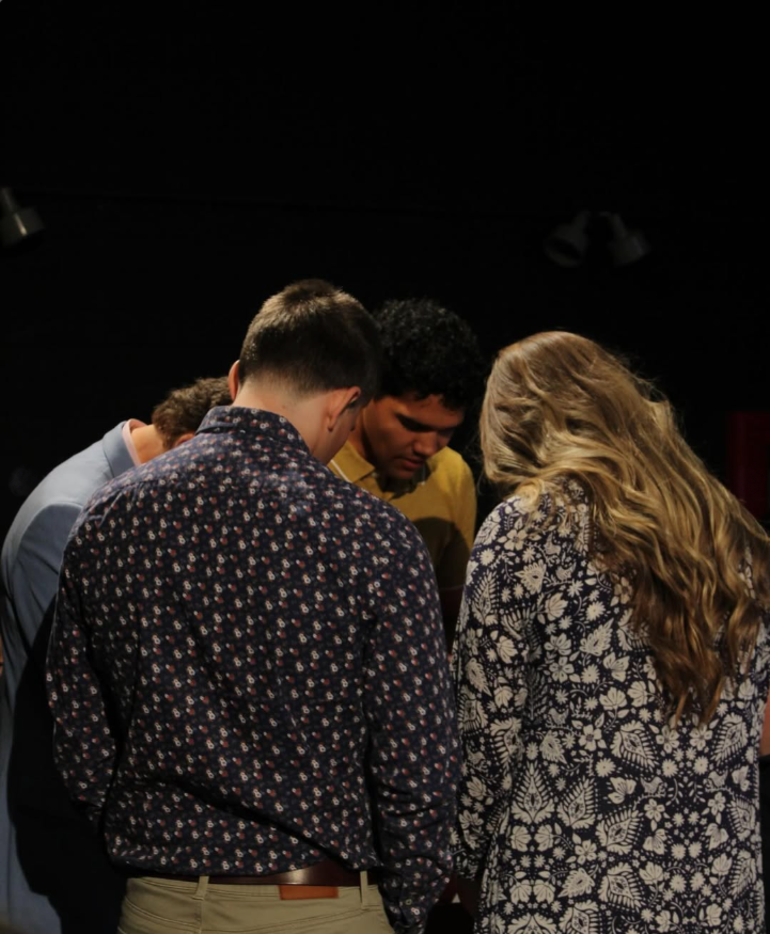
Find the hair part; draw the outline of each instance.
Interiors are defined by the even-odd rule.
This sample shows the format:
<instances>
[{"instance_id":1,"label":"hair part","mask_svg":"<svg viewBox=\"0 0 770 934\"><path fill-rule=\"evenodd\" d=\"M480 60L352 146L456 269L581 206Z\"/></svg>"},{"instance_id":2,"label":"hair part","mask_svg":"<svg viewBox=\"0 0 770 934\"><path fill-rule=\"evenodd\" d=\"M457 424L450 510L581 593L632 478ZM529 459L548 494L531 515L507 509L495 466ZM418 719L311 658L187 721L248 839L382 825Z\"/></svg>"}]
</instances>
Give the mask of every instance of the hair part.
<instances>
[{"instance_id":1,"label":"hair part","mask_svg":"<svg viewBox=\"0 0 770 934\"><path fill-rule=\"evenodd\" d=\"M387 301L375 315L383 344L384 368L379 396L401 396L412 392L419 398L438 395L448 409L466 410L481 397L488 367L479 347L477 339L469 325L457 315L429 298Z\"/></svg>"},{"instance_id":2,"label":"hair part","mask_svg":"<svg viewBox=\"0 0 770 934\"><path fill-rule=\"evenodd\" d=\"M195 433L209 410L217 406L229 405L231 401L227 377L202 378L187 386L172 390L163 402L157 405L152 413L151 422L161 436L165 450L170 450L180 436L190 433Z\"/></svg>"},{"instance_id":3,"label":"hair part","mask_svg":"<svg viewBox=\"0 0 770 934\"><path fill-rule=\"evenodd\" d=\"M681 436L670 404L650 383L633 374L623 361L587 338L566 332L542 332L501 350L492 369L482 410L480 433L486 475L505 496L523 489L536 497L563 486L564 478L575 479L590 499L594 543L592 551L613 574L629 573L634 585L634 618L651 647L659 680L672 701L676 719L686 712L696 712L702 723L711 718L728 680L739 680L755 644L762 614L769 606L770 543L763 529L731 493L713 476Z\"/></svg>"},{"instance_id":4,"label":"hair part","mask_svg":"<svg viewBox=\"0 0 770 934\"><path fill-rule=\"evenodd\" d=\"M323 280L309 279L294 283L265 301L249 328L241 350L239 365L239 377L242 383L264 377L284 384L288 390L300 396L354 386L360 386L363 400L368 401L378 389L381 366L381 351L377 328L371 316L354 297Z\"/></svg>"}]
</instances>

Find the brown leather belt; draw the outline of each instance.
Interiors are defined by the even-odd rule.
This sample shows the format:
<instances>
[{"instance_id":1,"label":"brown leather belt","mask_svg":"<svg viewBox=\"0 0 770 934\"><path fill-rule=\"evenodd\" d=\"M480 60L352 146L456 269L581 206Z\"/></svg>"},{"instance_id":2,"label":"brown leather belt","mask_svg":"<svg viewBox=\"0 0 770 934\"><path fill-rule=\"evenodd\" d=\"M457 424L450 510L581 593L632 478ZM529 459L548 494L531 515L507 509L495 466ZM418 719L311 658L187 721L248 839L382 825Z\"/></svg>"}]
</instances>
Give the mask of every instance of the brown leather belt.
<instances>
[{"instance_id":1,"label":"brown leather belt","mask_svg":"<svg viewBox=\"0 0 770 934\"><path fill-rule=\"evenodd\" d=\"M360 872L348 869L330 858L316 864L296 870L269 875L256 876L240 875L209 875L209 884L244 885L283 885L355 887L360 886ZM141 875L172 880L198 882L199 876L139 871ZM382 870L376 869L367 870L369 884L379 883Z\"/></svg>"}]
</instances>

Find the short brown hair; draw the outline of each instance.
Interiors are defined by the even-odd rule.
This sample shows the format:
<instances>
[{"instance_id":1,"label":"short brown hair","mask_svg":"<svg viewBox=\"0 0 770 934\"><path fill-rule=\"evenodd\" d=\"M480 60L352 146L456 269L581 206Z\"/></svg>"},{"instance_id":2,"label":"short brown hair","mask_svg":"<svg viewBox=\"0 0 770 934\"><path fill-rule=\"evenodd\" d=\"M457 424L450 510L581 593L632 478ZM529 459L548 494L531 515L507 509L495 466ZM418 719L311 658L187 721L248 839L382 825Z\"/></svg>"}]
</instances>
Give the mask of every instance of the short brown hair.
<instances>
[{"instance_id":1,"label":"short brown hair","mask_svg":"<svg viewBox=\"0 0 770 934\"><path fill-rule=\"evenodd\" d=\"M294 283L266 301L250 325L240 354L239 375L241 382L265 374L287 381L301 394L317 393L350 386L360 386L365 401L373 396L378 387L381 363L380 340L375 322L361 304L349 294L321 279L309 279Z\"/></svg>"},{"instance_id":2,"label":"short brown hair","mask_svg":"<svg viewBox=\"0 0 770 934\"><path fill-rule=\"evenodd\" d=\"M231 400L227 377L197 379L193 384L171 391L163 402L156 406L152 414L152 423L159 433L167 450L171 449L176 441L181 435L196 431L207 412L213 407L230 404Z\"/></svg>"}]
</instances>

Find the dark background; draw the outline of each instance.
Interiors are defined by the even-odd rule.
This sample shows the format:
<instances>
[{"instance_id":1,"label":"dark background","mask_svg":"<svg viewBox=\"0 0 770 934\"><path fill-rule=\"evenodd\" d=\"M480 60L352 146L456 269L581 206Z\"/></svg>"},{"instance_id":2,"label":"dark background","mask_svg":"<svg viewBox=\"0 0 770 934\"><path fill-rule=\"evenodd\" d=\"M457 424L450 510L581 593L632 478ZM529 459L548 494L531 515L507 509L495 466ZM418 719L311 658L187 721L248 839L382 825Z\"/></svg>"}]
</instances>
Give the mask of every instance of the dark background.
<instances>
[{"instance_id":1,"label":"dark background","mask_svg":"<svg viewBox=\"0 0 770 934\"><path fill-rule=\"evenodd\" d=\"M736 409L770 409L765 288L760 269L766 246L762 125L765 118L758 25L740 17L677 23L630 7L570 23L555 6L536 24L518 4L286 5L279 8L202 3L139 5L4 0L0 5L0 184L12 186L20 203L36 207L48 228L33 249L0 253L1 378L0 535L28 491L49 469L127 417L145 418L168 389L204 375L223 374L237 355L246 326L264 298L298 277L327 277L373 306L385 298L429 294L472 321L487 353L536 330L559 327L580 331L625 352L674 399L690 442L719 474L725 473L727 413ZM652 243L653 252L636 265L613 269L598 243L581 269L555 267L541 251L546 232L581 209L618 211Z\"/></svg>"}]
</instances>

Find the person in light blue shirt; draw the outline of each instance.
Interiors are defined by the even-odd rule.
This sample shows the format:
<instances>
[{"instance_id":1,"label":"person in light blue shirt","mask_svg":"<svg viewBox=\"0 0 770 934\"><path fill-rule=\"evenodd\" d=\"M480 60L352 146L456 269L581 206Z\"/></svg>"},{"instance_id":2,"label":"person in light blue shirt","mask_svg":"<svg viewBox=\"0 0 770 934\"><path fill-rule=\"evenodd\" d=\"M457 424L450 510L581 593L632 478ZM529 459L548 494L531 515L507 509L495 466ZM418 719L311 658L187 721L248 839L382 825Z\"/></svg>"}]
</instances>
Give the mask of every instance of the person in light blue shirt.
<instances>
[{"instance_id":1,"label":"person in light blue shirt","mask_svg":"<svg viewBox=\"0 0 770 934\"><path fill-rule=\"evenodd\" d=\"M175 390L154 410L151 425L132 419L113 428L100 440L55 468L26 499L7 534L0 560L0 636L3 645L4 667L0 682L0 920L16 925L27 934L104 934L116 930L125 879L115 871L88 824L70 802L52 760L52 722L45 695L44 666L62 555L71 529L84 505L101 486L128 470L171 449L191 437L210 408L231 402L226 378L198 380L194 385Z\"/></svg>"}]
</instances>

